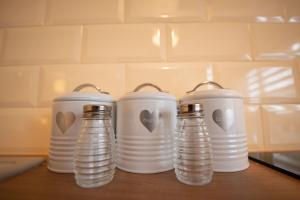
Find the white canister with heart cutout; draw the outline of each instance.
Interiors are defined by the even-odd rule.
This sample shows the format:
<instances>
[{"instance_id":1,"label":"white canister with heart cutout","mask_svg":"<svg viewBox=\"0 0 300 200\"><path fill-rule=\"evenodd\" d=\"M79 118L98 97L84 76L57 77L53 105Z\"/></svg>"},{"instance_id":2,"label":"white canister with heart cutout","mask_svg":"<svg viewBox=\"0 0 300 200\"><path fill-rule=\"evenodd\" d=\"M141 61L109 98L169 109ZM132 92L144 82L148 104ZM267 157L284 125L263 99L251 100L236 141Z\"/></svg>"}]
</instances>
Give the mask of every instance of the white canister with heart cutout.
<instances>
[{"instance_id":1,"label":"white canister with heart cutout","mask_svg":"<svg viewBox=\"0 0 300 200\"><path fill-rule=\"evenodd\" d=\"M50 141L49 153L48 158L48 169L55 172L64 173L73 173L74 166L73 157L74 152L77 140L79 133L82 120L83 106L87 104L97 104L114 105L112 96L111 96L106 92L102 91L99 87L91 84L82 84L75 88L72 92L56 98L53 100L52 111L52 131ZM94 89L98 92L83 92L79 90L89 87ZM113 116L113 122L114 120L114 115Z\"/></svg>"},{"instance_id":2,"label":"white canister with heart cutout","mask_svg":"<svg viewBox=\"0 0 300 200\"><path fill-rule=\"evenodd\" d=\"M245 127L243 108L243 98L238 92L224 88L216 82L209 81L198 84L193 90L187 92L187 95L180 99L180 103L201 103L204 109L205 119L208 129L210 135L213 153L213 161L214 171L219 172L233 172L246 169L249 165L248 158L247 139ZM202 85L212 85L219 88L212 89L196 90Z\"/></svg>"},{"instance_id":3,"label":"white canister with heart cutout","mask_svg":"<svg viewBox=\"0 0 300 200\"><path fill-rule=\"evenodd\" d=\"M163 91L157 86L150 83L146 83L139 86L132 92L128 93L117 102L117 151L116 156L118 168L129 172L138 173L157 173L173 169L173 161L172 157L173 149L173 134L176 124L176 98L168 93ZM145 87L154 87L159 91L141 91L139 90Z\"/></svg>"}]
</instances>

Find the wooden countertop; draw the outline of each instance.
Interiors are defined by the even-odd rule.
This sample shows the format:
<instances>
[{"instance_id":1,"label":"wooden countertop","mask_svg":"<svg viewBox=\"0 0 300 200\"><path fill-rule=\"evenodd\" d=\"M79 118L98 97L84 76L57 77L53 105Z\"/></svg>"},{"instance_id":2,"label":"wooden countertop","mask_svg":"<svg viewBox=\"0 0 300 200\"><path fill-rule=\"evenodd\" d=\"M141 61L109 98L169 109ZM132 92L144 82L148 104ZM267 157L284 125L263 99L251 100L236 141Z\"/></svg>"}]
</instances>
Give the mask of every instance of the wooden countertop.
<instances>
[{"instance_id":1,"label":"wooden countertop","mask_svg":"<svg viewBox=\"0 0 300 200\"><path fill-rule=\"evenodd\" d=\"M215 173L211 184L204 186L189 186L178 182L173 171L150 175L127 173L123 171L117 170L113 181L109 184L105 186L92 189L83 189L76 185L72 174L59 174L48 171L45 163L21 175L6 180L0 183L0 200L21 199L35 199L52 200L67 199L71 200L82 199L90 200L91 199L106 199L157 200L161 199L166 200L175 200L179 199L198 200L202 199L207 200L218 199L222 200L247 199L257 199L272 200L276 199L285 200L300 199L300 181L296 179L259 164L250 161L250 166L246 171L231 173Z\"/></svg>"}]
</instances>

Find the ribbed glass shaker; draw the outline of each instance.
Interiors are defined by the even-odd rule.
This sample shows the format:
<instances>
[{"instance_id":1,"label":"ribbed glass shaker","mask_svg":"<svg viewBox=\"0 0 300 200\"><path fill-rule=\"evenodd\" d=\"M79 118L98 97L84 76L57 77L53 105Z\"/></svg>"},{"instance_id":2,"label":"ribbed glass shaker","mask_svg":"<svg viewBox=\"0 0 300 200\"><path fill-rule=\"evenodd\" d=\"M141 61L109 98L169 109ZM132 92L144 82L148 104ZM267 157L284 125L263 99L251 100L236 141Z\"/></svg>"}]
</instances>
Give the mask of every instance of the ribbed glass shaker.
<instances>
[{"instance_id":1,"label":"ribbed glass shaker","mask_svg":"<svg viewBox=\"0 0 300 200\"><path fill-rule=\"evenodd\" d=\"M210 140L206 125L204 119L203 109L201 104L183 104L179 106L177 118L177 125L175 133L174 142L174 166L177 179L182 182L186 184L193 185L203 185L209 183L212 179L213 173L212 158L212 154Z\"/></svg>"},{"instance_id":2,"label":"ribbed glass shaker","mask_svg":"<svg viewBox=\"0 0 300 200\"><path fill-rule=\"evenodd\" d=\"M114 175L115 169L114 150L115 146L115 142L113 129L111 121L111 117L112 107L108 105L85 105L83 111L84 109L82 124L79 137L77 143L75 151L74 161L75 171L75 175L76 183L80 186L86 188L91 188L101 186L106 184L112 181Z\"/></svg>"}]
</instances>

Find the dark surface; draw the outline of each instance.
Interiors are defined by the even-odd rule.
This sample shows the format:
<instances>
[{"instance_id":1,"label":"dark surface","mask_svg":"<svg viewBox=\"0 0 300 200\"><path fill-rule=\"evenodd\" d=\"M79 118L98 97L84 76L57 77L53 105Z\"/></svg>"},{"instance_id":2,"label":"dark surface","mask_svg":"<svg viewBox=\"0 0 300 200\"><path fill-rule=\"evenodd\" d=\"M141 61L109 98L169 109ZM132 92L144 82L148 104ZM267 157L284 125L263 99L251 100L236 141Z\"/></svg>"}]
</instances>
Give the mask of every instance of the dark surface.
<instances>
[{"instance_id":1,"label":"dark surface","mask_svg":"<svg viewBox=\"0 0 300 200\"><path fill-rule=\"evenodd\" d=\"M298 151L296 152L267 152L249 153L249 158L255 161L265 165L279 171L283 173L285 173L298 179L300 179L300 152Z\"/></svg>"},{"instance_id":2,"label":"dark surface","mask_svg":"<svg viewBox=\"0 0 300 200\"><path fill-rule=\"evenodd\" d=\"M250 162L250 167L246 170L240 172L230 173L215 173L212 183L205 186L191 186L185 185L177 181L173 170L163 173L146 175L140 174L127 173L123 171L117 170L114 180L109 184L105 186L93 189L82 189L76 185L73 174L59 174L48 171L44 162L44 164L29 171L0 183L0 200L21 199L29 199L56 200L63 199L72 200L83 199L87 200L94 199L98 199L102 200L109 199L154 200L175 200L179 199L194 200L211 200L215 199L224 200L232 200L236 199L243 200L247 199L294 200L299 200L300 194L300 181L294 178L254 162Z\"/></svg>"}]
</instances>

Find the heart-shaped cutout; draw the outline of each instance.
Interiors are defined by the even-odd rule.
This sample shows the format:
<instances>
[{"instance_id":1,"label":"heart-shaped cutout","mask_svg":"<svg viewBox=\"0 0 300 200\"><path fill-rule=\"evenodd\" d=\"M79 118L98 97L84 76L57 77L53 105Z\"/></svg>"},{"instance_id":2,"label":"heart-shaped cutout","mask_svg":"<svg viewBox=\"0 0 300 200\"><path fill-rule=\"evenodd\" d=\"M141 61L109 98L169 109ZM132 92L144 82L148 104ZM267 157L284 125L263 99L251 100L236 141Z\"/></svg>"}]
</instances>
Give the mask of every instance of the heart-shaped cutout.
<instances>
[{"instance_id":1,"label":"heart-shaped cutout","mask_svg":"<svg viewBox=\"0 0 300 200\"><path fill-rule=\"evenodd\" d=\"M224 130L226 131L226 130L230 129L233 124L235 120L234 117L234 113L232 109L226 109L224 113L221 109L218 109L213 112L212 117L215 123Z\"/></svg>"},{"instance_id":2,"label":"heart-shaped cutout","mask_svg":"<svg viewBox=\"0 0 300 200\"><path fill-rule=\"evenodd\" d=\"M151 113L147 110L143 110L140 114L140 120L141 122L148 131L152 132L156 127L158 123L158 118L159 114L156 114L158 113L154 111Z\"/></svg>"},{"instance_id":3,"label":"heart-shaped cutout","mask_svg":"<svg viewBox=\"0 0 300 200\"><path fill-rule=\"evenodd\" d=\"M63 134L72 126L75 121L75 117L76 118L74 113L72 112L68 112L64 113L62 112L58 112L56 115L56 123L58 127Z\"/></svg>"}]
</instances>

